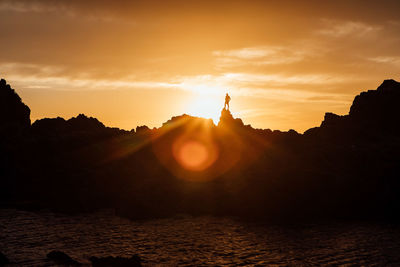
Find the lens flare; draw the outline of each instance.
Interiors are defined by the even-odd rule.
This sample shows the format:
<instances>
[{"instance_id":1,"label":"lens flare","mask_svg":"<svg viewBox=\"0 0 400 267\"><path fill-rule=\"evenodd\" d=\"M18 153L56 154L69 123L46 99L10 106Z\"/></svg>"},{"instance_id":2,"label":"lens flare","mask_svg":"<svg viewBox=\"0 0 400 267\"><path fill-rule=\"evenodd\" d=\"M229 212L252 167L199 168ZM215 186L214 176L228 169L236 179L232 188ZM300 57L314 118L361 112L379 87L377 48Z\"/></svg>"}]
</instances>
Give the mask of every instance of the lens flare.
<instances>
[{"instance_id":1,"label":"lens flare","mask_svg":"<svg viewBox=\"0 0 400 267\"><path fill-rule=\"evenodd\" d=\"M215 161L217 157L217 153L215 148L211 144L204 142L200 140L191 139L187 140L179 140L173 144L173 154L177 162L184 168L190 171L202 171L206 169L212 165Z\"/></svg>"},{"instance_id":2,"label":"lens flare","mask_svg":"<svg viewBox=\"0 0 400 267\"><path fill-rule=\"evenodd\" d=\"M168 171L172 173L175 177L186 181L195 182L203 182L210 181L219 177L234 167L239 161L241 157L243 145L241 139L237 137L236 132L228 127L228 126L217 128L212 121L186 115L173 118L154 134L151 141L153 150L155 155Z\"/></svg>"}]
</instances>

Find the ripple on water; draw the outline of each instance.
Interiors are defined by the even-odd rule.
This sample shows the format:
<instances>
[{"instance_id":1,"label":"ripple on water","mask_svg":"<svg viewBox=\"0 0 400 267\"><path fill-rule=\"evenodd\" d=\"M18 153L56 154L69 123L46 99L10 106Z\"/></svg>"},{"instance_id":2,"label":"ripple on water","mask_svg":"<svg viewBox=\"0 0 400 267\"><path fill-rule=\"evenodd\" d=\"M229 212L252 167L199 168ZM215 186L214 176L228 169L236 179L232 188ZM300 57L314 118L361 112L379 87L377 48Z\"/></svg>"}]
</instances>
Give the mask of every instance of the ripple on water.
<instances>
[{"instance_id":1,"label":"ripple on water","mask_svg":"<svg viewBox=\"0 0 400 267\"><path fill-rule=\"evenodd\" d=\"M61 215L48 212L31 212L3 209L0 213L0 250L18 266L41 266L50 264L45 259L48 252L55 249L63 251L78 261L88 264L89 256L128 256L138 253L146 265L236 265L240 266L249 265L257 266L274 265L278 266L295 265L400 265L400 227L385 224L340 224L306 225L291 227L282 227L240 222L231 218L201 217L183 217L135 222L115 216L109 212L105 212L76 216Z\"/></svg>"}]
</instances>

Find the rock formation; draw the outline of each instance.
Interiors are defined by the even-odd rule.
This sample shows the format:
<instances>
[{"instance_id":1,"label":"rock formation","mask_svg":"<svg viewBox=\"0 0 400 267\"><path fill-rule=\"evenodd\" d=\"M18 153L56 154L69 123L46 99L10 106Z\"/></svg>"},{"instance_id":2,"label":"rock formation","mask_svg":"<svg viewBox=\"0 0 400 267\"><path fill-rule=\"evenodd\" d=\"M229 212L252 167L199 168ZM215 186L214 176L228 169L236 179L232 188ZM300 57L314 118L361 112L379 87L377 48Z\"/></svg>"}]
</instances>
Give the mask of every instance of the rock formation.
<instances>
[{"instance_id":1,"label":"rock formation","mask_svg":"<svg viewBox=\"0 0 400 267\"><path fill-rule=\"evenodd\" d=\"M24 104L21 99L18 95L4 79L0 79L0 136L18 136L22 134L28 130L31 124L30 119L30 111L29 107Z\"/></svg>"},{"instance_id":2,"label":"rock formation","mask_svg":"<svg viewBox=\"0 0 400 267\"><path fill-rule=\"evenodd\" d=\"M230 127L240 127L245 126L240 118L234 118L231 113L230 110L224 108L221 112L220 120L218 124L218 126L223 127L225 126Z\"/></svg>"},{"instance_id":3,"label":"rock formation","mask_svg":"<svg viewBox=\"0 0 400 267\"><path fill-rule=\"evenodd\" d=\"M60 118L38 120L30 126L28 109L6 83L2 82L2 90L12 95L5 98L19 107L9 118L3 114L3 125L21 125L18 129L27 128L26 132L13 142L2 142L0 162L0 196L6 203L27 203L31 206L71 212L88 211L100 208L115 208L118 214L133 218L141 218L169 216L179 213L229 215L248 217L288 218L355 217L400 217L400 171L399 110L396 103L400 100L400 87L398 82L389 79L376 89L361 93L356 97L347 115L326 114L321 126L310 129L302 135L293 130L286 132L257 129L243 123L241 119L233 117L229 110L223 109L217 126L210 120L185 115L173 117L159 128L150 129L143 125L129 132L107 127L97 120L81 114L68 120ZM185 156L194 162L198 160L203 168L188 168ZM10 108L13 104L4 104Z\"/></svg>"},{"instance_id":4,"label":"rock formation","mask_svg":"<svg viewBox=\"0 0 400 267\"><path fill-rule=\"evenodd\" d=\"M6 256L2 253L0 251L0 266L4 266L10 263L10 262Z\"/></svg>"},{"instance_id":5,"label":"rock formation","mask_svg":"<svg viewBox=\"0 0 400 267\"><path fill-rule=\"evenodd\" d=\"M82 265L78 262L74 260L69 256L63 252L59 251L52 251L47 254L47 258L51 260L58 265L67 266L79 266Z\"/></svg>"}]
</instances>

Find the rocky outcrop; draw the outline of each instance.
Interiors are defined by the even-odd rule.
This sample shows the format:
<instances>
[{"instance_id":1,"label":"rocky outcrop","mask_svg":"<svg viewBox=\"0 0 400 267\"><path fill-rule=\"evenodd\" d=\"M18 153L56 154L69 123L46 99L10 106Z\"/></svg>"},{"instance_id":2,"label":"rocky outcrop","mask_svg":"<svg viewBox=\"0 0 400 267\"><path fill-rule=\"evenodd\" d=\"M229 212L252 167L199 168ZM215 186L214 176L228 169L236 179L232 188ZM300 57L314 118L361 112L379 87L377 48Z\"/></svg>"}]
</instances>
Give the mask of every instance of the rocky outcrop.
<instances>
[{"instance_id":1,"label":"rocky outcrop","mask_svg":"<svg viewBox=\"0 0 400 267\"><path fill-rule=\"evenodd\" d=\"M224 108L221 112L220 120L218 124L218 126L222 127L226 126L229 127L233 126L234 127L240 127L244 126L243 121L239 118L234 118L229 110Z\"/></svg>"},{"instance_id":2,"label":"rocky outcrop","mask_svg":"<svg viewBox=\"0 0 400 267\"><path fill-rule=\"evenodd\" d=\"M68 120L68 122L71 128L76 131L96 131L103 130L106 128L103 123L100 122L97 118L89 117L83 114L80 114L76 117L74 117Z\"/></svg>"},{"instance_id":3,"label":"rocky outcrop","mask_svg":"<svg viewBox=\"0 0 400 267\"><path fill-rule=\"evenodd\" d=\"M317 136L331 138L340 138L351 139L369 137L384 137L388 135L396 135L400 130L400 122L399 124L400 110L397 105L400 100L400 83L393 80L386 80L375 90L370 90L363 92L356 96L353 102L348 115L341 116L331 113L326 113L320 127L310 129L305 132L305 136Z\"/></svg>"},{"instance_id":4,"label":"rocky outcrop","mask_svg":"<svg viewBox=\"0 0 400 267\"><path fill-rule=\"evenodd\" d=\"M111 128L107 127L97 119L92 117L88 117L83 114L79 114L79 115L68 120L59 117L55 118L46 118L35 121L32 125L31 130L32 136L38 139L68 139L72 138L77 140L81 139L85 139L92 140L92 138L101 138L124 134L129 132L115 128Z\"/></svg>"},{"instance_id":5,"label":"rocky outcrop","mask_svg":"<svg viewBox=\"0 0 400 267\"><path fill-rule=\"evenodd\" d=\"M400 129L399 119L400 113L400 109L398 108L400 97L400 83L393 80L386 80L375 90L370 90L366 92L362 92L360 95L356 96L350 109L349 115L351 123L363 128L374 129L383 132L389 133L398 132Z\"/></svg>"},{"instance_id":6,"label":"rocky outcrop","mask_svg":"<svg viewBox=\"0 0 400 267\"><path fill-rule=\"evenodd\" d=\"M333 113L328 112L326 113L325 114L324 119L321 124L321 127L340 127L347 118L348 117L347 115L343 116L338 115Z\"/></svg>"},{"instance_id":7,"label":"rocky outcrop","mask_svg":"<svg viewBox=\"0 0 400 267\"><path fill-rule=\"evenodd\" d=\"M266 216L279 218L294 216L305 218L309 216L352 216L397 215L400 208L399 155L398 121L399 83L388 79L378 89L362 93L356 97L348 115L340 116L327 112L321 126L309 130L302 135L292 130L288 132L255 129L234 118L229 110L223 109L218 127L211 120L185 115L173 117L159 128L137 127L135 131L127 132L106 127L96 119L82 114L69 120L60 118L39 120L32 125L27 138L19 140L2 153L3 157L0 161L1 197L8 201L25 201L41 207L73 212L86 211L105 207L118 208L118 214L135 218L147 218L173 215L178 213L247 216ZM117 259L109 258L105 262Z\"/></svg>"},{"instance_id":8,"label":"rocky outcrop","mask_svg":"<svg viewBox=\"0 0 400 267\"><path fill-rule=\"evenodd\" d=\"M10 262L6 256L2 253L0 251L0 266L4 266L10 263Z\"/></svg>"},{"instance_id":9,"label":"rocky outcrop","mask_svg":"<svg viewBox=\"0 0 400 267\"><path fill-rule=\"evenodd\" d=\"M148 126L144 125L142 126L137 126L136 129L136 133L146 133L150 132L150 128Z\"/></svg>"},{"instance_id":10,"label":"rocky outcrop","mask_svg":"<svg viewBox=\"0 0 400 267\"><path fill-rule=\"evenodd\" d=\"M0 134L12 136L19 135L29 129L31 123L30 118L30 110L28 106L23 103L21 99L18 95L4 79L0 79Z\"/></svg>"},{"instance_id":11,"label":"rocky outcrop","mask_svg":"<svg viewBox=\"0 0 400 267\"><path fill-rule=\"evenodd\" d=\"M79 266L82 264L74 260L69 256L63 252L59 251L51 251L51 252L47 254L47 258L52 261L58 265L67 266Z\"/></svg>"},{"instance_id":12,"label":"rocky outcrop","mask_svg":"<svg viewBox=\"0 0 400 267\"><path fill-rule=\"evenodd\" d=\"M367 92L363 92L356 96L350 109L349 115L353 118L368 120L380 118L384 115L388 116L393 115L398 111L398 103L400 95L400 83L394 80L386 80L375 90L368 90Z\"/></svg>"},{"instance_id":13,"label":"rocky outcrop","mask_svg":"<svg viewBox=\"0 0 400 267\"><path fill-rule=\"evenodd\" d=\"M55 118L46 118L35 121L32 125L33 131L42 133L49 132L53 132L59 134L70 132L95 132L104 131L106 128L103 123L102 123L97 119L92 117L88 117L83 114L79 114L79 115L68 120L59 117Z\"/></svg>"}]
</instances>

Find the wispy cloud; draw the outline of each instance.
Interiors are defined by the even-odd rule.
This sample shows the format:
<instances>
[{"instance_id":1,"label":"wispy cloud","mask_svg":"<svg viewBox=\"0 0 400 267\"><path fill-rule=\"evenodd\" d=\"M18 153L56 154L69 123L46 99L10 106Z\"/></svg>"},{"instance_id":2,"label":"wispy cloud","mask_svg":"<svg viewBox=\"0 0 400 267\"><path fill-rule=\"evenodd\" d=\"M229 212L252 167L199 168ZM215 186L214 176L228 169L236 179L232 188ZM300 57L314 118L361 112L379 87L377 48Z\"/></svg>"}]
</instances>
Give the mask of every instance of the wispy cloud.
<instances>
[{"instance_id":1,"label":"wispy cloud","mask_svg":"<svg viewBox=\"0 0 400 267\"><path fill-rule=\"evenodd\" d=\"M66 16L75 19L93 21L99 21L107 23L109 22L114 23L123 23L132 26L136 26L137 23L132 16L119 17L107 8L98 9L99 3L95 2L91 3L88 1L69 1L59 0L55 1L37 0L0 0L0 11L8 12L29 13L56 13L61 16Z\"/></svg>"},{"instance_id":2,"label":"wispy cloud","mask_svg":"<svg viewBox=\"0 0 400 267\"><path fill-rule=\"evenodd\" d=\"M234 83L243 83L250 84L248 83L259 84L268 84L272 86L292 85L307 84L311 85L314 84L320 85L332 83L338 83L343 82L349 79L351 77L340 76L336 76L325 74L303 74L295 75L273 74L267 74L245 73L227 73L222 76Z\"/></svg>"},{"instance_id":3,"label":"wispy cloud","mask_svg":"<svg viewBox=\"0 0 400 267\"><path fill-rule=\"evenodd\" d=\"M376 63L387 64L398 66L400 66L400 57L398 56L377 56L379 57L374 57L368 58L368 60Z\"/></svg>"},{"instance_id":4,"label":"wispy cloud","mask_svg":"<svg viewBox=\"0 0 400 267\"><path fill-rule=\"evenodd\" d=\"M247 47L249 48L245 48L234 50L219 51L215 51L212 53L216 56L231 57L245 59L249 59L262 58L276 53L278 49L277 48L267 47Z\"/></svg>"},{"instance_id":5,"label":"wispy cloud","mask_svg":"<svg viewBox=\"0 0 400 267\"><path fill-rule=\"evenodd\" d=\"M287 47L282 46L282 47L275 46L275 47L264 46L262 47L248 47L240 49L215 51L214 50L213 55L217 58L215 63L217 68L226 67L233 67L243 65L254 65L258 66L267 65L288 64L301 61L307 56L309 51L303 50L301 48Z\"/></svg>"},{"instance_id":6,"label":"wispy cloud","mask_svg":"<svg viewBox=\"0 0 400 267\"><path fill-rule=\"evenodd\" d=\"M375 34L381 30L383 26L377 25L373 25L362 22L356 21L338 21L336 20L322 19L323 28L316 31L316 33L321 35L338 38L339 37L344 37L348 36L359 37L369 36Z\"/></svg>"},{"instance_id":7,"label":"wispy cloud","mask_svg":"<svg viewBox=\"0 0 400 267\"><path fill-rule=\"evenodd\" d=\"M46 13L59 11L66 15L74 15L75 13L71 7L71 5L69 5L64 1L42 1L34 0L36 1L12 0L0 0L0 11L8 11L26 13Z\"/></svg>"},{"instance_id":8,"label":"wispy cloud","mask_svg":"<svg viewBox=\"0 0 400 267\"><path fill-rule=\"evenodd\" d=\"M5 63L1 63L0 65L0 69L2 73L5 73L16 74L20 76L26 75L27 76L33 75L36 76L42 76L46 77L53 76L59 76L65 73L65 67L52 65L44 65L29 63L11 62L7 62Z\"/></svg>"},{"instance_id":9,"label":"wispy cloud","mask_svg":"<svg viewBox=\"0 0 400 267\"><path fill-rule=\"evenodd\" d=\"M232 95L280 100L288 102L322 101L323 102L345 102L346 97L336 93L332 93L321 91L303 90L299 90L298 85L320 85L335 84L348 81L352 77L339 77L320 74L288 76L283 74L274 74L268 75L249 73L225 73L214 75L177 76L167 80L143 80L128 78L115 80L99 79L85 79L62 76L57 76L60 70L56 67L50 67L12 63L0 65L0 69L5 68L11 73L6 78L21 89L38 90L44 89L49 90L76 91L89 90L164 90L162 89L188 91L196 94L212 96L224 95L228 90ZM20 70L26 70L21 74L13 74L12 69ZM36 68L37 73L33 73Z\"/></svg>"}]
</instances>

